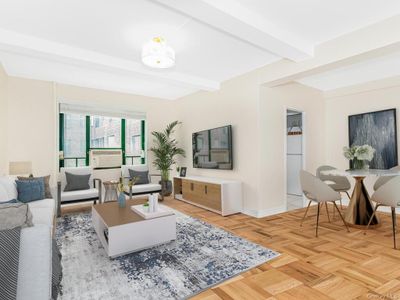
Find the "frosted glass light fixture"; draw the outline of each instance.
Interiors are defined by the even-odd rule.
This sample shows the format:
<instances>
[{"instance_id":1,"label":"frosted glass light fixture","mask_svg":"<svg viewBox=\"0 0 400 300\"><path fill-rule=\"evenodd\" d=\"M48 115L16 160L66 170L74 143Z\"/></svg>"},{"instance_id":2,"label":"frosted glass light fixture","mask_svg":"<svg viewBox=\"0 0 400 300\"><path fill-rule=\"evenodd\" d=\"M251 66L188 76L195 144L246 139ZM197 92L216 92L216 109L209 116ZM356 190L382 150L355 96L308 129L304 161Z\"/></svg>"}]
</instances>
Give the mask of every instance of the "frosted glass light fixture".
<instances>
[{"instance_id":1,"label":"frosted glass light fixture","mask_svg":"<svg viewBox=\"0 0 400 300\"><path fill-rule=\"evenodd\" d=\"M169 68L175 65L175 53L173 49L166 44L165 40L161 37L155 37L145 44L142 49L142 62L146 65L153 68Z\"/></svg>"}]
</instances>

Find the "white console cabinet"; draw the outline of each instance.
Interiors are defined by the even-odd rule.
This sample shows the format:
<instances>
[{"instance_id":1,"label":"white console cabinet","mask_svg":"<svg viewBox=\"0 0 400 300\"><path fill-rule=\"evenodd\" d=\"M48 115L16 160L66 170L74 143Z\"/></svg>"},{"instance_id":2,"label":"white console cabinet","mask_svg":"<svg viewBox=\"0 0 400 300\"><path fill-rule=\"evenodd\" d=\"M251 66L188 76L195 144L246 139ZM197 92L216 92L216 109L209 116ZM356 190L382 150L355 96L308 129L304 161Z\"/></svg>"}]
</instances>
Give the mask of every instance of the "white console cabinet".
<instances>
[{"instance_id":1,"label":"white console cabinet","mask_svg":"<svg viewBox=\"0 0 400 300\"><path fill-rule=\"evenodd\" d=\"M220 214L224 216L242 212L242 195L241 182L232 180L228 180L196 176L191 176L187 177L174 177L174 198L206 209Z\"/></svg>"}]
</instances>

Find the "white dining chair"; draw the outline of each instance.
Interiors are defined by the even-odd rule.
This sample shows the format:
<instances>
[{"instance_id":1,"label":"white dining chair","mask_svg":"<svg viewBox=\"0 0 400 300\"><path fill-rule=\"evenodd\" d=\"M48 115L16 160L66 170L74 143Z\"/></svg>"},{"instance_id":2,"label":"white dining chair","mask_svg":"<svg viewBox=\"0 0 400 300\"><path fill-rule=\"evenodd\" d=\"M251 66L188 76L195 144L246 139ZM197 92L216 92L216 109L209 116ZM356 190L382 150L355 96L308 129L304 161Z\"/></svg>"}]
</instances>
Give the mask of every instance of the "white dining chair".
<instances>
[{"instance_id":1,"label":"white dining chair","mask_svg":"<svg viewBox=\"0 0 400 300\"><path fill-rule=\"evenodd\" d=\"M392 179L396 177L397 176L380 176L376 181L373 187L374 191L377 191L381 186L385 184ZM390 169L391 170L400 171L400 166L396 166Z\"/></svg>"},{"instance_id":2,"label":"white dining chair","mask_svg":"<svg viewBox=\"0 0 400 300\"><path fill-rule=\"evenodd\" d=\"M300 181L303 193L309 200L308 205L300 225L301 227L311 204L311 202L317 202L317 216L316 233L316 237L318 237L318 231L320 210L320 206L328 202L332 202L334 206L338 212L348 232L350 231L339 209L336 204L336 201L340 200L341 196L339 192L334 191L329 185L325 183L320 179L310 173L306 171L302 170L300 173Z\"/></svg>"},{"instance_id":3,"label":"white dining chair","mask_svg":"<svg viewBox=\"0 0 400 300\"><path fill-rule=\"evenodd\" d=\"M380 186L374 193L371 198L372 202L373 201L377 203L368 223L367 228L368 229L371 222L376 213L378 207L383 206L391 207L393 239L394 249L397 249L396 244L396 212L395 208L400 207L400 176L397 176L386 183Z\"/></svg>"},{"instance_id":4,"label":"white dining chair","mask_svg":"<svg viewBox=\"0 0 400 300\"><path fill-rule=\"evenodd\" d=\"M329 185L335 191L340 193L345 192L350 201L350 196L348 191L351 189L351 184L347 177L338 175L325 174L324 171L337 170L334 166L324 165L317 168L316 173L317 177ZM341 209L343 209L342 203L342 199L338 200L340 201Z\"/></svg>"}]
</instances>

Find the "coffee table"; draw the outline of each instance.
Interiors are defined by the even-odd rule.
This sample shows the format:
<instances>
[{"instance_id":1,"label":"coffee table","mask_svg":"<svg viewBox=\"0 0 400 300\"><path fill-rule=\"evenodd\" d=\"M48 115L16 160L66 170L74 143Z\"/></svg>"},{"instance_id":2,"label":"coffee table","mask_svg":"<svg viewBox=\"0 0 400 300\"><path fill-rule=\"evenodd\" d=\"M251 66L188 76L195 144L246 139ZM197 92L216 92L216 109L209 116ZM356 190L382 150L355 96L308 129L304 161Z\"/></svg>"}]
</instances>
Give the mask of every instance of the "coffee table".
<instances>
[{"instance_id":1,"label":"coffee table","mask_svg":"<svg viewBox=\"0 0 400 300\"><path fill-rule=\"evenodd\" d=\"M125 208L120 208L117 202L110 202L93 205L92 210L92 220L94 228L108 256L112 258L151 247L171 241L176 239L176 220L175 215L172 210L170 215L149 219L145 219L131 210L130 206L139 204L137 200L127 200Z\"/></svg>"}]
</instances>

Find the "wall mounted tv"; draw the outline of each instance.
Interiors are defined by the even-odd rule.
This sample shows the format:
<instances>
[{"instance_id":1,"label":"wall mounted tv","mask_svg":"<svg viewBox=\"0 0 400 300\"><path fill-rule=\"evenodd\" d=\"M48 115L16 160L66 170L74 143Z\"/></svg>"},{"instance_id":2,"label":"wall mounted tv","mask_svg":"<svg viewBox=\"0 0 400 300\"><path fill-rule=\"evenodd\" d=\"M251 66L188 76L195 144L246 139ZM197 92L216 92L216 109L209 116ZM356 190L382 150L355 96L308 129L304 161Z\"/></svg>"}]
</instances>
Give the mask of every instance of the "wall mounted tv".
<instances>
[{"instance_id":1,"label":"wall mounted tv","mask_svg":"<svg viewBox=\"0 0 400 300\"><path fill-rule=\"evenodd\" d=\"M233 170L232 151L232 125L197 132L192 134L193 167L195 168L216 169Z\"/></svg>"}]
</instances>

